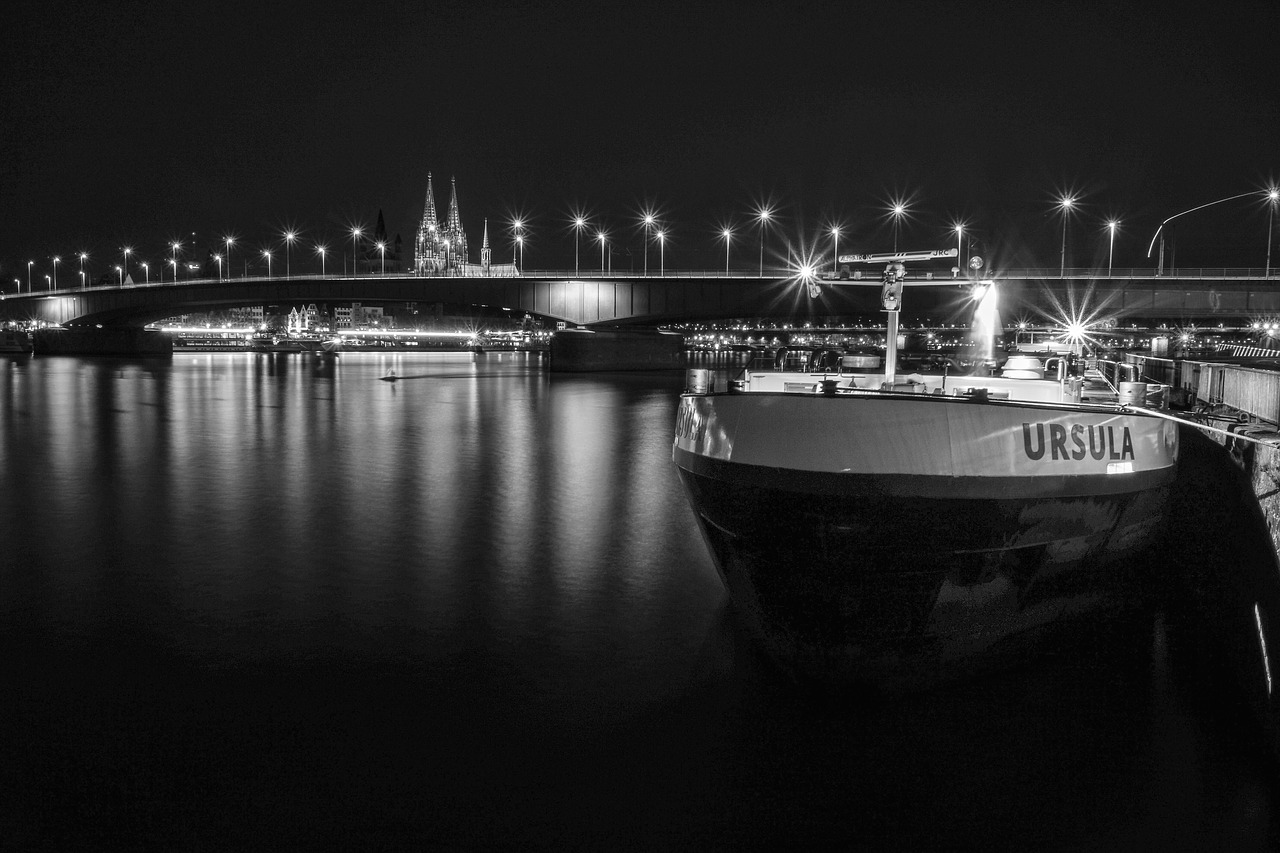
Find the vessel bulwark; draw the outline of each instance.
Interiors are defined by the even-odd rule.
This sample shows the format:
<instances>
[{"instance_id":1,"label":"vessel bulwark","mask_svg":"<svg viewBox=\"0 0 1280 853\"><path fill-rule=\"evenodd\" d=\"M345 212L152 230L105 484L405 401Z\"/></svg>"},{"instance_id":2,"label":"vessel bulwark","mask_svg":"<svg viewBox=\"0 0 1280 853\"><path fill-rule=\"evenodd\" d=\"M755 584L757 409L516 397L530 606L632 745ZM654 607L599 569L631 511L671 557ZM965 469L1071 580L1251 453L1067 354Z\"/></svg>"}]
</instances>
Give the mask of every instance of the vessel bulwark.
<instances>
[{"instance_id":1,"label":"vessel bulwark","mask_svg":"<svg viewBox=\"0 0 1280 853\"><path fill-rule=\"evenodd\" d=\"M757 393L683 396L677 422L674 451L676 464L695 472L775 487L834 494L888 494L944 497L981 496L1021 497L1107 494L1143 490L1172 481L1177 455L1177 428L1174 422L1112 407L1091 407L997 401L977 403L962 398L915 395L837 396Z\"/></svg>"}]
</instances>

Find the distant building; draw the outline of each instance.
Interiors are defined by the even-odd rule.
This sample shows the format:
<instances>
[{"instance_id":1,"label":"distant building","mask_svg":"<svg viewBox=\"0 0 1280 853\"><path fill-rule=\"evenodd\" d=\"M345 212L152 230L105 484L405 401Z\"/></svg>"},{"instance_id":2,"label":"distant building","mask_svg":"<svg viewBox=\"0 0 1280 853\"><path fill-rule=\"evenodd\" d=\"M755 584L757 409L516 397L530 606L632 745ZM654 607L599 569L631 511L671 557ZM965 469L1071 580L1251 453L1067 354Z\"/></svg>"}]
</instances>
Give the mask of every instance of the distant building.
<instances>
[{"instance_id":1,"label":"distant building","mask_svg":"<svg viewBox=\"0 0 1280 853\"><path fill-rule=\"evenodd\" d=\"M516 276L518 272L515 263L492 265L489 245L486 218L480 253L480 264L470 262L467 238L460 218L455 180L451 180L451 199L446 219L442 222L438 220L432 178L429 172L424 213L416 234L414 272L418 275L483 276Z\"/></svg>"},{"instance_id":2,"label":"distant building","mask_svg":"<svg viewBox=\"0 0 1280 853\"><path fill-rule=\"evenodd\" d=\"M352 303L350 307L335 307L334 312L334 322L335 330L362 330L394 328L394 322L386 316L382 306L367 306L360 303Z\"/></svg>"},{"instance_id":3,"label":"distant building","mask_svg":"<svg viewBox=\"0 0 1280 853\"><path fill-rule=\"evenodd\" d=\"M375 230L371 239L365 239L362 235L359 241L361 251L359 260L360 272L367 274L380 274L384 271L395 272L402 270L401 263L402 241L398 233L392 241L388 239L383 213L379 209Z\"/></svg>"},{"instance_id":4,"label":"distant building","mask_svg":"<svg viewBox=\"0 0 1280 853\"><path fill-rule=\"evenodd\" d=\"M290 336L300 336L313 330L317 323L318 311L315 304L311 304L302 309L295 307L291 309L287 319L287 331Z\"/></svg>"}]
</instances>

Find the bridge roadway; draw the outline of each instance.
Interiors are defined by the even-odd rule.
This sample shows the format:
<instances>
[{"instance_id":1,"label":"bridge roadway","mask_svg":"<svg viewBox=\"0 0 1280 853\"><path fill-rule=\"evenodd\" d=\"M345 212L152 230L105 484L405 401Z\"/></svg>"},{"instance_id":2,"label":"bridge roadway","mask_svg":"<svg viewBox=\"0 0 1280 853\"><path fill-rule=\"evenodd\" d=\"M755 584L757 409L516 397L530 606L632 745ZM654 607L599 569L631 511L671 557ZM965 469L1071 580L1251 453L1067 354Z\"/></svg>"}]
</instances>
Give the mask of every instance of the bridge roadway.
<instances>
[{"instance_id":1,"label":"bridge roadway","mask_svg":"<svg viewBox=\"0 0 1280 853\"><path fill-rule=\"evenodd\" d=\"M872 270L859 281L821 281L821 296L811 299L796 278L772 271L765 274L669 271L664 275L534 272L514 277L423 277L405 274L183 280L174 282L54 290L0 296L0 320L35 321L70 326L139 326L175 315L241 306L352 303L441 303L502 308L576 325L653 327L665 324L751 318L873 317L880 312L878 272ZM1090 319L1112 318L1119 324L1239 325L1280 315L1280 276L1264 277L1262 269L1191 269L1158 275L1152 270L1118 270L1110 277L1093 270L1007 270L996 274L1003 320L1065 321L1069 314ZM919 270L909 273L902 317L907 322L968 323L972 308L965 280L953 278L950 271L929 273Z\"/></svg>"}]
</instances>

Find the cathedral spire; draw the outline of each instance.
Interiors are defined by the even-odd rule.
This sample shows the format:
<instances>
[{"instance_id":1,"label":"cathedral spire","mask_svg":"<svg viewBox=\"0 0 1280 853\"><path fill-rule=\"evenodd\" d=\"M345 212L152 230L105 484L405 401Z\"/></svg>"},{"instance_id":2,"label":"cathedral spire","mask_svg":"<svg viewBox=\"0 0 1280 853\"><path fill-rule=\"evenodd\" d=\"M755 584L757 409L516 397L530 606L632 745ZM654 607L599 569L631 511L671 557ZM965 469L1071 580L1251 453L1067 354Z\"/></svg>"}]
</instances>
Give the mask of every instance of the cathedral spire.
<instances>
[{"instance_id":1,"label":"cathedral spire","mask_svg":"<svg viewBox=\"0 0 1280 853\"><path fill-rule=\"evenodd\" d=\"M481 251L480 250L482 274L489 275L491 266L491 250L490 250L486 217L484 221L484 226Z\"/></svg>"},{"instance_id":2,"label":"cathedral spire","mask_svg":"<svg viewBox=\"0 0 1280 853\"><path fill-rule=\"evenodd\" d=\"M423 216L417 231L415 242L415 270L420 276L435 271L435 262L439 254L437 244L439 225L433 190L432 173L429 172Z\"/></svg>"},{"instance_id":3,"label":"cathedral spire","mask_svg":"<svg viewBox=\"0 0 1280 853\"><path fill-rule=\"evenodd\" d=\"M437 225L438 217L435 204L432 177L432 173L429 171L426 194L426 198L422 223L424 227Z\"/></svg>"},{"instance_id":4,"label":"cathedral spire","mask_svg":"<svg viewBox=\"0 0 1280 853\"><path fill-rule=\"evenodd\" d=\"M456 184L456 178L451 178L452 193L445 227L448 232L455 233L459 233L462 231L458 207Z\"/></svg>"}]
</instances>

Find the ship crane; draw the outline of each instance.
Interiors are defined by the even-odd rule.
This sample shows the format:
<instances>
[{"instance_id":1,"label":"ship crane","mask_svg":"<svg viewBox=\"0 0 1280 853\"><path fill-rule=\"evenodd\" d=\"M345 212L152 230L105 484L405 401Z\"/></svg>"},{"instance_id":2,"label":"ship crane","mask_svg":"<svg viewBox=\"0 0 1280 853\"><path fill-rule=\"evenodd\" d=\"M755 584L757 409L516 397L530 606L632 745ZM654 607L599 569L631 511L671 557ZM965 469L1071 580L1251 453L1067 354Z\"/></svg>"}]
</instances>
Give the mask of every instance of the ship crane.
<instances>
[{"instance_id":1,"label":"ship crane","mask_svg":"<svg viewBox=\"0 0 1280 853\"><path fill-rule=\"evenodd\" d=\"M897 343L902 294L907 262L931 260L958 257L958 249L941 250L843 255L838 258L838 262L844 264L885 264L882 280L881 300L883 309L887 315L885 370L885 385L891 389L896 377ZM820 291L816 283L810 283L809 293L812 298L818 296Z\"/></svg>"}]
</instances>

